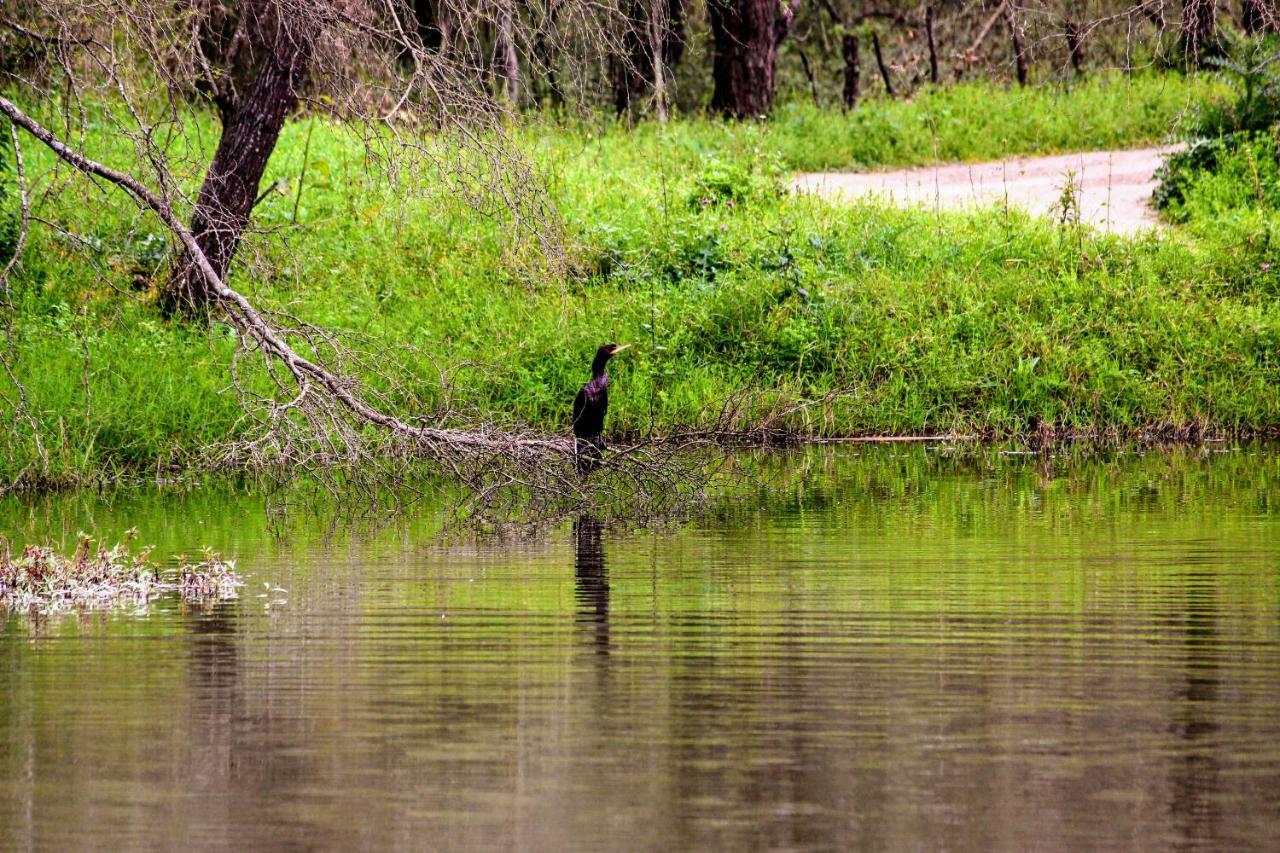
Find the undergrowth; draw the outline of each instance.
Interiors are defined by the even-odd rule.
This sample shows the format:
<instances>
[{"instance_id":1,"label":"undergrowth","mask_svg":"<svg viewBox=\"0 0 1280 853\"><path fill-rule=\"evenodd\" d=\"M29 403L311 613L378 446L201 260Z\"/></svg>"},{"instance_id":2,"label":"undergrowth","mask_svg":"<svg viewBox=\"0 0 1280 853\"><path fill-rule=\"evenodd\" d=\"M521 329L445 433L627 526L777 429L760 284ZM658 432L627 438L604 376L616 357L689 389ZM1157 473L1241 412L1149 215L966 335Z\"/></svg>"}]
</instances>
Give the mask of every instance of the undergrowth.
<instances>
[{"instance_id":1,"label":"undergrowth","mask_svg":"<svg viewBox=\"0 0 1280 853\"><path fill-rule=\"evenodd\" d=\"M1271 219L1242 216L1199 229L1196 239L1118 238L997 210L955 215L828 203L784 191L792 168L913 163L1161 141L1191 101L1216 89L1195 77L1105 79L1061 92L964 86L900 103L872 103L848 115L785 107L771 124L684 121L633 128L579 123L524 131L523 144L546 173L571 239L565 276L546 275L504 225L442 195L410 199L363 167L358 145L318 118L289 124L265 180L282 182L254 214L274 234L249 238L232 281L255 300L376 343L418 384L394 396L406 415L447 404L501 422L566 432L570 403L599 344L613 340L637 345L612 365L611 428L626 433L660 432L697 421L733 396L751 393L779 406L838 393L833 404L796 409L787 424L800 435L953 432L1003 438L1035 432L1180 435L1274 430L1280 425L1280 307L1271 275ZM236 342L226 326L196 329L161 321L151 301L172 253L159 228L116 195L93 196L94 203L36 211L68 228L74 239L39 227L14 282L16 373L27 389L29 422L14 411L16 397L6 385L0 481L55 482L122 473L169 474L246 429L227 369ZM128 142L90 137L90 153L127 166L134 151ZM314 122L306 184L292 220L309 121ZM47 156L31 148L36 170L48 167ZM447 396L438 381L447 368L451 387Z\"/></svg>"}]
</instances>

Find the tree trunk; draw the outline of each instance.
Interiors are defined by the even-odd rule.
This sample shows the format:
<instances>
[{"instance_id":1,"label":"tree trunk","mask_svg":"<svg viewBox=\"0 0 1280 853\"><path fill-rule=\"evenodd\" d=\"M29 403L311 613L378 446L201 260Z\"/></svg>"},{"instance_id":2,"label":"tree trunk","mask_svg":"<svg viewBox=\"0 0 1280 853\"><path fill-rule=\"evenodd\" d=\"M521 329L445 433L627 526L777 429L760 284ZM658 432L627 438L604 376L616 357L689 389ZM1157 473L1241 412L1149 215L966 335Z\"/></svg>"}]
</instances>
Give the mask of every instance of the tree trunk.
<instances>
[{"instance_id":1,"label":"tree trunk","mask_svg":"<svg viewBox=\"0 0 1280 853\"><path fill-rule=\"evenodd\" d=\"M800 0L781 5L777 0L708 0L707 11L713 35L713 92L710 108L727 116L741 118L764 116L770 111L776 87L776 63L779 45L786 36Z\"/></svg>"},{"instance_id":2,"label":"tree trunk","mask_svg":"<svg viewBox=\"0 0 1280 853\"><path fill-rule=\"evenodd\" d=\"M1180 37L1184 58L1188 65L1196 67L1200 66L1204 59L1217 54L1216 17L1216 0L1185 0L1180 25Z\"/></svg>"},{"instance_id":3,"label":"tree trunk","mask_svg":"<svg viewBox=\"0 0 1280 853\"><path fill-rule=\"evenodd\" d=\"M5 267L16 252L18 239L18 193L13 191L14 171L10 162L11 140L8 120L0 120L0 278L4 278ZM8 298L7 291L1 298Z\"/></svg>"},{"instance_id":4,"label":"tree trunk","mask_svg":"<svg viewBox=\"0 0 1280 853\"><path fill-rule=\"evenodd\" d=\"M684 0L636 0L630 4L626 13L622 43L624 54L610 58L610 74L616 111L620 114L631 111L640 103L646 90L652 86L657 116L664 121L670 102L671 69L679 63L684 51Z\"/></svg>"},{"instance_id":5,"label":"tree trunk","mask_svg":"<svg viewBox=\"0 0 1280 853\"><path fill-rule=\"evenodd\" d=\"M1081 76L1083 72L1084 51L1083 46L1083 35L1080 27L1074 20L1066 20L1064 27L1064 31L1068 49L1070 63L1076 76Z\"/></svg>"},{"instance_id":6,"label":"tree trunk","mask_svg":"<svg viewBox=\"0 0 1280 853\"><path fill-rule=\"evenodd\" d=\"M610 62L610 73L616 113L620 116L631 111L633 107L641 98L645 88L645 76L650 72L651 56L648 46L648 20L647 11L640 2L633 2L628 5L624 20L621 55L612 56Z\"/></svg>"},{"instance_id":7,"label":"tree trunk","mask_svg":"<svg viewBox=\"0 0 1280 853\"><path fill-rule=\"evenodd\" d=\"M871 34L873 51L880 74L888 97L892 98L895 94L890 75L889 69L884 61L878 34L873 30Z\"/></svg>"},{"instance_id":8,"label":"tree trunk","mask_svg":"<svg viewBox=\"0 0 1280 853\"><path fill-rule=\"evenodd\" d=\"M264 170L278 140L284 121L297 103L298 93L311 59L312 33L295 30L282 21L275 29L275 36L250 87L234 98L219 101L223 132L196 202L190 231L219 279L224 279L242 234L247 227ZM183 253L160 299L166 315L181 313L193 316L205 313L217 299L205 277L187 251Z\"/></svg>"},{"instance_id":9,"label":"tree trunk","mask_svg":"<svg viewBox=\"0 0 1280 853\"><path fill-rule=\"evenodd\" d=\"M1010 30L1012 46L1014 54L1015 69L1016 77L1020 86L1025 87L1028 83L1028 72L1023 41L1021 37L1020 26L1015 14L1012 4L1006 4L1006 10L1007 20Z\"/></svg>"},{"instance_id":10,"label":"tree trunk","mask_svg":"<svg viewBox=\"0 0 1280 853\"><path fill-rule=\"evenodd\" d=\"M447 7L436 0L414 0L412 5L419 38L427 49L434 51L445 51L450 40L450 30Z\"/></svg>"},{"instance_id":11,"label":"tree trunk","mask_svg":"<svg viewBox=\"0 0 1280 853\"><path fill-rule=\"evenodd\" d=\"M925 28L929 58L930 82L936 86L939 82L939 69L934 29L934 6L931 4L925 7Z\"/></svg>"},{"instance_id":12,"label":"tree trunk","mask_svg":"<svg viewBox=\"0 0 1280 853\"><path fill-rule=\"evenodd\" d=\"M511 106L518 105L521 87L521 77L519 61L515 40L515 21L512 0L499 0L497 11L497 31L495 48L497 53L496 67L500 80L501 94Z\"/></svg>"},{"instance_id":13,"label":"tree trunk","mask_svg":"<svg viewBox=\"0 0 1280 853\"><path fill-rule=\"evenodd\" d=\"M858 36L854 33L846 30L841 36L841 50L844 63L842 99L846 109L852 109L856 107L860 94L860 79L861 75L860 54L860 42Z\"/></svg>"},{"instance_id":14,"label":"tree trunk","mask_svg":"<svg viewBox=\"0 0 1280 853\"><path fill-rule=\"evenodd\" d=\"M798 49L798 54L802 64L802 68L810 87L811 95L815 108L821 108L821 102L820 95L817 84L807 52L802 49Z\"/></svg>"},{"instance_id":15,"label":"tree trunk","mask_svg":"<svg viewBox=\"0 0 1280 853\"><path fill-rule=\"evenodd\" d=\"M667 4L665 0L649 0L647 36L652 68L652 82L655 113L660 123L665 123L668 119L668 89L666 76L665 45L666 34L669 28Z\"/></svg>"}]
</instances>

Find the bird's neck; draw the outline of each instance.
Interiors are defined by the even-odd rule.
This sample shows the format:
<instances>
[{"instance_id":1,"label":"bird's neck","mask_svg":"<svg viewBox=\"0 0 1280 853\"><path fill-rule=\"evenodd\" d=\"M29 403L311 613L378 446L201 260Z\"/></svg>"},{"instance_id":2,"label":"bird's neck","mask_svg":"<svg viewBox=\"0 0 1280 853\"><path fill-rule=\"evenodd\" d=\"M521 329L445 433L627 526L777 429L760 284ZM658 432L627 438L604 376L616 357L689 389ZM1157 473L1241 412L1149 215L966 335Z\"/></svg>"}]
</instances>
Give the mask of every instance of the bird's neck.
<instances>
[{"instance_id":1,"label":"bird's neck","mask_svg":"<svg viewBox=\"0 0 1280 853\"><path fill-rule=\"evenodd\" d=\"M606 376L607 360L602 360L593 361L592 370L592 375L595 380Z\"/></svg>"}]
</instances>

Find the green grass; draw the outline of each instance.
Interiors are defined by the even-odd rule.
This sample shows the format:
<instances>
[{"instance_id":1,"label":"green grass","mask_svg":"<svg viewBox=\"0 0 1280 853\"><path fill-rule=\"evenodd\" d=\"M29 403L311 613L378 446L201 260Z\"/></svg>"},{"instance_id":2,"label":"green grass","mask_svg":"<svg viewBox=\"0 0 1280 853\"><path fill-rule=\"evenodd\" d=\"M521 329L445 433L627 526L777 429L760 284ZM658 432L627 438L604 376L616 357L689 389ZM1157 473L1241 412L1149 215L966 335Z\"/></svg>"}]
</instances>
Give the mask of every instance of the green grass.
<instances>
[{"instance_id":1,"label":"green grass","mask_svg":"<svg viewBox=\"0 0 1280 853\"><path fill-rule=\"evenodd\" d=\"M698 419L744 389L784 402L847 390L833 405L795 414L791 427L822 435L954 431L1013 437L1049 424L1066 431L1254 431L1280 428L1280 310L1273 287L1248 274L1268 261L1271 220L1264 214L1195 232L1195 240L1104 238L998 211L946 216L868 206L841 207L779 191L789 168L928 162L935 156L978 159L1010 153L1148 143L1163 139L1194 100L1212 92L1213 84L1174 76L1091 82L1077 89L1029 92L971 85L920 97L913 104L873 102L849 116L788 108L770 125L695 120L627 129L611 125L534 128L521 136L548 176L574 247L567 276L546 275L508 225L439 195L409 197L361 170L357 144L317 121L298 225L292 226L293 194L271 195L257 210L258 221L284 234L250 239L233 283L255 299L325 326L364 335L383 346L419 387L395 397L406 415L435 403L439 369L456 366L457 404L496 420L564 431L571 401L597 345L612 339L638 345L616 362L611 424L617 430L662 430ZM14 286L18 309L15 368L27 389L47 462L39 461L33 431L14 415L10 387L0 417L16 425L3 444L0 479L143 472L189 462L207 445L243 435L238 402L227 390L233 341L225 327L199 331L162 322L135 284L155 281L159 227L117 196L92 196L93 203L43 210L92 243L92 253L39 228ZM289 124L266 177L295 180L301 169L306 123ZM123 165L132 161L129 143L92 136L92 153ZM1072 124L1093 102L1098 121Z\"/></svg>"},{"instance_id":2,"label":"green grass","mask_svg":"<svg viewBox=\"0 0 1280 853\"><path fill-rule=\"evenodd\" d=\"M800 171L920 165L942 161L978 161L999 159L1010 154L1046 154L1168 143L1196 118L1204 102L1221 97L1227 88L1214 78L1143 74L1130 79L1117 76L1096 76L1074 85L999 88L989 83L969 83L924 91L911 101L875 99L849 113L817 109L801 102L781 108L770 123L770 138L788 165Z\"/></svg>"}]
</instances>

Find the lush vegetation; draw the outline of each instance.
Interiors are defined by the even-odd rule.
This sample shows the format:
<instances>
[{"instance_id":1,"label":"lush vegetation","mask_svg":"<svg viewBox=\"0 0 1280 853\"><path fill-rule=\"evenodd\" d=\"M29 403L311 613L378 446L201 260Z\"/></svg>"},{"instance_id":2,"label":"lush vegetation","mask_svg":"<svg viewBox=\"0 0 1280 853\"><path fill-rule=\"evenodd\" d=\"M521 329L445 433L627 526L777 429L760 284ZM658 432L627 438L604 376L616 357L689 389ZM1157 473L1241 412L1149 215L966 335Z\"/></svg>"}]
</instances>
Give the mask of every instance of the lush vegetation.
<instances>
[{"instance_id":1,"label":"lush vegetation","mask_svg":"<svg viewBox=\"0 0 1280 853\"><path fill-rule=\"evenodd\" d=\"M441 193L410 198L361 165L359 145L318 120L289 125L266 178L287 182L258 206L258 221L279 233L253 237L233 281L256 300L385 346L419 386L395 398L409 413L439 404L439 370L455 367L453 406L560 431L595 347L610 339L638 344L615 363L614 429L659 430L697 420L743 390L785 403L844 391L834 402L792 414L794 429L825 434L953 432L1008 436L1040 430L1105 433L1271 430L1280 425L1280 270L1272 270L1272 219L1254 209L1190 228L1194 240L1104 237L1003 211L945 216L864 205L850 208L787 194L783 184L793 168L915 163L1162 141L1220 88L1197 78L1153 76L1100 80L1058 91L962 86L904 103L872 101L848 115L785 107L770 125L696 120L628 128L611 124L542 127L521 135L546 172L569 238L567 271L553 275L502 218L484 216ZM16 417L8 390L3 480L37 472L54 480L180 464L245 430L238 399L227 390L234 342L227 328L200 329L160 320L148 293L164 272L168 244L157 226L119 197L94 195L94 204L52 213L76 238L38 228L15 284L14 368L28 391L30 420ZM90 139L94 154L126 164L133 152L125 141ZM306 151L308 175L294 224L295 191ZM1209 182L1188 196L1208 199Z\"/></svg>"}]
</instances>

